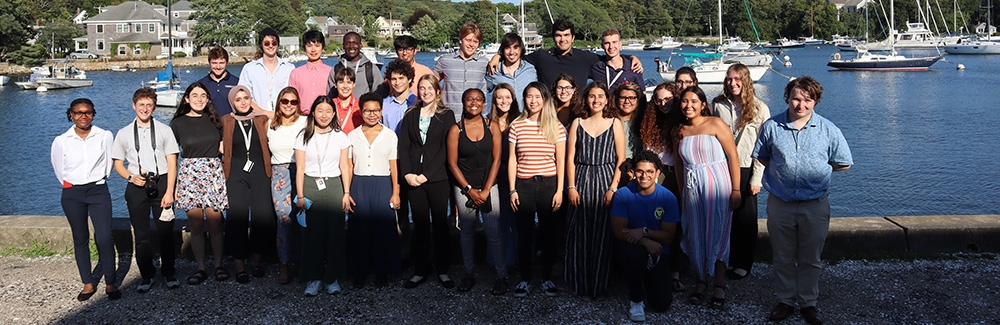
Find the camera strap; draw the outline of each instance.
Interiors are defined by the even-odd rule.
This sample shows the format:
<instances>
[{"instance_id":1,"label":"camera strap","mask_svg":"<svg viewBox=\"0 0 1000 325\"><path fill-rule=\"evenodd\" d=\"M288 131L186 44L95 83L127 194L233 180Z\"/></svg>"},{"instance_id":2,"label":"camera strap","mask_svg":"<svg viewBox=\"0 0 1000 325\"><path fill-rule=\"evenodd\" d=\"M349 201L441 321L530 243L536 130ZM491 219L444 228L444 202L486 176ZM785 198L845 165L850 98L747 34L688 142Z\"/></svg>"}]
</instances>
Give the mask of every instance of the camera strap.
<instances>
[{"instance_id":1,"label":"camera strap","mask_svg":"<svg viewBox=\"0 0 1000 325\"><path fill-rule=\"evenodd\" d=\"M136 120L133 124L133 128L134 142L137 154L136 158L139 169L139 174L143 173L141 165L141 150L139 142L139 132L138 121ZM154 166L157 176L160 175L158 170L158 166L155 162L155 152L156 148L155 137L155 121L150 117L150 141L153 154L154 158Z\"/></svg>"}]
</instances>

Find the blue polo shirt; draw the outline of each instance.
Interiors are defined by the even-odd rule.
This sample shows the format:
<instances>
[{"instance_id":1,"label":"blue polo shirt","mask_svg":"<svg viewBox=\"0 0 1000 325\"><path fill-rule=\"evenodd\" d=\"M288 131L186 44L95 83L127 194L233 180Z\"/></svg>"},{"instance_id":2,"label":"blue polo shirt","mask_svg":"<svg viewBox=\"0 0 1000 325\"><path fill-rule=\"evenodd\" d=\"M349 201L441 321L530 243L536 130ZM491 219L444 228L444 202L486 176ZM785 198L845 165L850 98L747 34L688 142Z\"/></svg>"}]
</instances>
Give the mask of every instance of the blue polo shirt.
<instances>
[{"instance_id":1,"label":"blue polo shirt","mask_svg":"<svg viewBox=\"0 0 1000 325\"><path fill-rule=\"evenodd\" d=\"M592 80L605 84L613 94L616 87L626 81L633 83L641 89L645 89L644 82L641 75L631 70L631 58L622 56L623 62L622 68L618 69L611 67L607 64L607 56L602 56L600 60L591 67L589 75Z\"/></svg>"},{"instance_id":2,"label":"blue polo shirt","mask_svg":"<svg viewBox=\"0 0 1000 325\"><path fill-rule=\"evenodd\" d=\"M653 193L646 195L639 193L637 182L632 182L617 191L614 196L611 209L611 217L628 218L628 229L645 228L652 230L661 230L661 222L672 223L680 223L680 217L678 200L671 192L657 183ZM669 245L664 245L664 254L670 254Z\"/></svg>"},{"instance_id":3,"label":"blue polo shirt","mask_svg":"<svg viewBox=\"0 0 1000 325\"><path fill-rule=\"evenodd\" d=\"M523 91L529 83L537 81L537 73L535 67L526 61L522 60L519 67L514 71L512 76L507 74L510 71L504 71L504 67L502 63L498 67L499 71L491 75L489 73L485 76L487 91L487 99L492 98L492 93L498 84L503 83L509 84L514 88L515 92L512 97L517 100L518 106L520 111L524 111L525 107L523 96ZM493 101L487 100L488 104Z\"/></svg>"},{"instance_id":4,"label":"blue polo shirt","mask_svg":"<svg viewBox=\"0 0 1000 325\"><path fill-rule=\"evenodd\" d=\"M382 124L386 126L398 135L400 130L400 123L407 110L411 107L415 106L418 99L416 95L409 91L409 96L403 101L398 101L397 96L391 96L385 97L382 103Z\"/></svg>"},{"instance_id":5,"label":"blue polo shirt","mask_svg":"<svg viewBox=\"0 0 1000 325\"><path fill-rule=\"evenodd\" d=\"M238 84L239 78L235 76L227 70L225 76L218 82L212 79L211 75L207 75L198 81L206 86L213 105L220 117L228 114L232 112L232 109L228 99L229 90Z\"/></svg>"},{"instance_id":6,"label":"blue polo shirt","mask_svg":"<svg viewBox=\"0 0 1000 325\"><path fill-rule=\"evenodd\" d=\"M808 123L800 130L790 123L787 110L779 114L775 115L763 123L751 158L767 161L763 178L763 186L769 193L786 202L810 200L820 198L826 194L830 184L833 169L832 165L845 166L853 165L853 159L848 145L840 129L831 122L814 112Z\"/></svg>"}]
</instances>

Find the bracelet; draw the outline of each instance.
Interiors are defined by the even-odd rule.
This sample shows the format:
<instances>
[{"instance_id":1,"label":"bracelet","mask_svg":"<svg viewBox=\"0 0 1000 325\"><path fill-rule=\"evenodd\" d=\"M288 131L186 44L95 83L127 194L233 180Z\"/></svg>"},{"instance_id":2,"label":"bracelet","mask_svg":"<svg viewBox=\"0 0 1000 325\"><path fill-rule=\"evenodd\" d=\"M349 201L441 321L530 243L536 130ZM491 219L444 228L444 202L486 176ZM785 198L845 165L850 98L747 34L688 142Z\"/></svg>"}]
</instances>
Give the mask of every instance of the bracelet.
<instances>
[{"instance_id":1,"label":"bracelet","mask_svg":"<svg viewBox=\"0 0 1000 325\"><path fill-rule=\"evenodd\" d=\"M344 192L344 195L350 195L350 192Z\"/></svg>"},{"instance_id":2,"label":"bracelet","mask_svg":"<svg viewBox=\"0 0 1000 325\"><path fill-rule=\"evenodd\" d=\"M617 188L613 187L609 187L608 190L609 191L613 192L613 193L617 191Z\"/></svg>"},{"instance_id":3,"label":"bracelet","mask_svg":"<svg viewBox=\"0 0 1000 325\"><path fill-rule=\"evenodd\" d=\"M517 191L516 189L512 189L509 193L509 195L512 195L518 192Z\"/></svg>"},{"instance_id":4,"label":"bracelet","mask_svg":"<svg viewBox=\"0 0 1000 325\"><path fill-rule=\"evenodd\" d=\"M568 185L567 190L572 189L576 189L576 186L569 186Z\"/></svg>"},{"instance_id":5,"label":"bracelet","mask_svg":"<svg viewBox=\"0 0 1000 325\"><path fill-rule=\"evenodd\" d=\"M733 192L740 192L740 190L733 190Z\"/></svg>"},{"instance_id":6,"label":"bracelet","mask_svg":"<svg viewBox=\"0 0 1000 325\"><path fill-rule=\"evenodd\" d=\"M129 183L133 177L133 175L132 174L128 174L130 175L126 178Z\"/></svg>"}]
</instances>

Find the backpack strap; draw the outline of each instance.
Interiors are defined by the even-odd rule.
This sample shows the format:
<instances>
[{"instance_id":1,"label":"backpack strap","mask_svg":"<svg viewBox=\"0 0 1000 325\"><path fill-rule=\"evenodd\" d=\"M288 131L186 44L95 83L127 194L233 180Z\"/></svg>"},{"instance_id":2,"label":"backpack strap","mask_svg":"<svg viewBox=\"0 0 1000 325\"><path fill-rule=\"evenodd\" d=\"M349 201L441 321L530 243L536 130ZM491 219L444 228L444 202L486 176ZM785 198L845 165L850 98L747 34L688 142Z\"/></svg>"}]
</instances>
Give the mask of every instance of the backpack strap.
<instances>
[{"instance_id":1,"label":"backpack strap","mask_svg":"<svg viewBox=\"0 0 1000 325\"><path fill-rule=\"evenodd\" d=\"M368 92L373 92L373 65L370 61L365 64L367 82L368 84Z\"/></svg>"}]
</instances>

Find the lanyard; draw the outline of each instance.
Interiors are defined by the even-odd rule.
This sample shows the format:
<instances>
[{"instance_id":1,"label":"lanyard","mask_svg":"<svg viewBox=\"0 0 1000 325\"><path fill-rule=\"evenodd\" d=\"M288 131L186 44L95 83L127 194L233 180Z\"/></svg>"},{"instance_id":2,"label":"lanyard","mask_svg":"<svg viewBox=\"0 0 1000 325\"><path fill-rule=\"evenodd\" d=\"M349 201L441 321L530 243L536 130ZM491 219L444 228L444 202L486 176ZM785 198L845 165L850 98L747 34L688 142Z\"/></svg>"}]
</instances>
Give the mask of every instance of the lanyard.
<instances>
[{"instance_id":1,"label":"lanyard","mask_svg":"<svg viewBox=\"0 0 1000 325\"><path fill-rule=\"evenodd\" d=\"M347 102L347 112L341 120L339 112L339 106L337 109L337 115L338 123L341 129L344 130L346 124L351 118L351 114L354 108L354 102L353 95L350 99L346 100L341 100L337 99L338 103Z\"/></svg>"},{"instance_id":2,"label":"lanyard","mask_svg":"<svg viewBox=\"0 0 1000 325\"><path fill-rule=\"evenodd\" d=\"M623 66L621 71L618 71L613 80L610 78L611 70L610 66L606 65L605 70L606 68L606 78L607 86L610 87L616 82L623 73L625 67Z\"/></svg>"},{"instance_id":3,"label":"lanyard","mask_svg":"<svg viewBox=\"0 0 1000 325\"><path fill-rule=\"evenodd\" d=\"M139 128L136 120L133 125L134 142L137 154L136 155L136 159L139 169L139 173L142 173L141 161L140 156L139 133ZM156 149L155 138L155 121L151 117L149 131L150 129L150 139L151 147L153 152L154 160L154 164L157 176L159 175L158 166L155 162L155 153Z\"/></svg>"},{"instance_id":4,"label":"lanyard","mask_svg":"<svg viewBox=\"0 0 1000 325\"><path fill-rule=\"evenodd\" d=\"M249 162L250 158L251 135L253 131L253 121L249 119L251 127L248 131L244 126L242 121L237 123L241 130L241 134L245 138L245 143L247 158Z\"/></svg>"},{"instance_id":5,"label":"lanyard","mask_svg":"<svg viewBox=\"0 0 1000 325\"><path fill-rule=\"evenodd\" d=\"M330 142L332 142L332 132L336 132L331 129L329 132L325 133L326 137L326 143L323 149L320 153L318 141L317 142L317 164L319 168L319 174L321 178L323 174L322 171L323 163L329 148ZM317 141L321 137L317 136ZM322 133L317 135L323 135Z\"/></svg>"}]
</instances>

